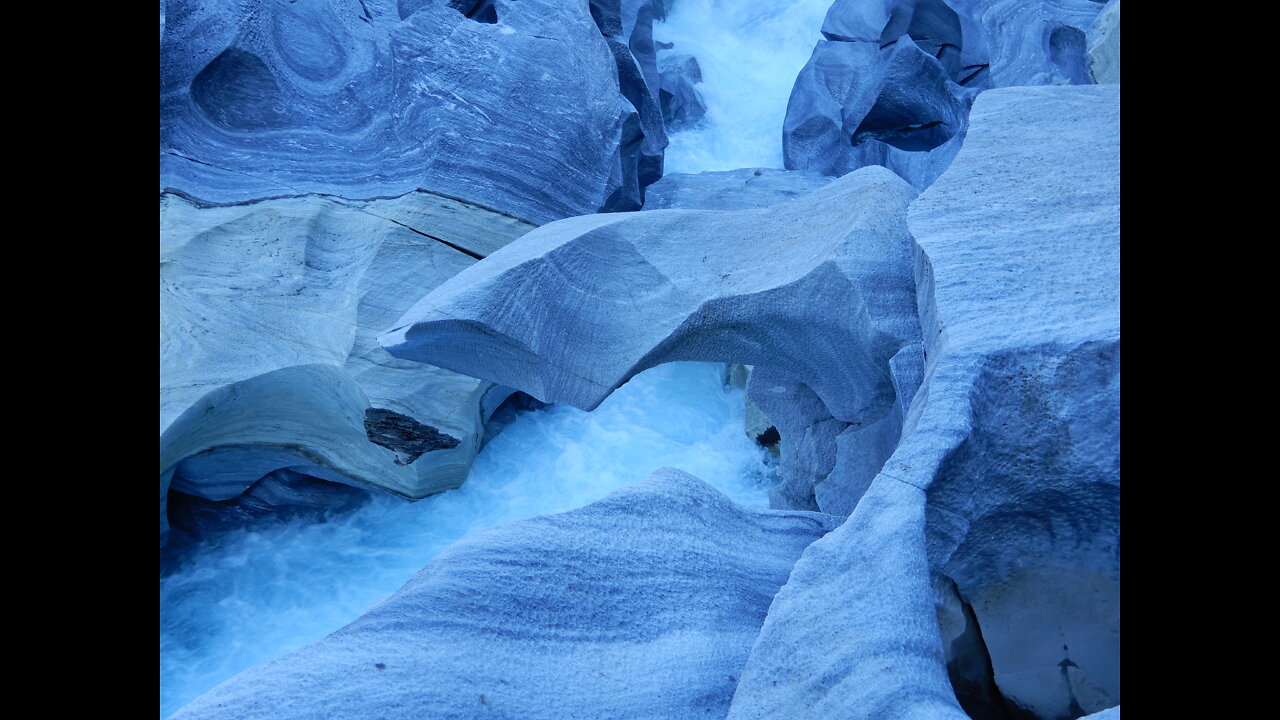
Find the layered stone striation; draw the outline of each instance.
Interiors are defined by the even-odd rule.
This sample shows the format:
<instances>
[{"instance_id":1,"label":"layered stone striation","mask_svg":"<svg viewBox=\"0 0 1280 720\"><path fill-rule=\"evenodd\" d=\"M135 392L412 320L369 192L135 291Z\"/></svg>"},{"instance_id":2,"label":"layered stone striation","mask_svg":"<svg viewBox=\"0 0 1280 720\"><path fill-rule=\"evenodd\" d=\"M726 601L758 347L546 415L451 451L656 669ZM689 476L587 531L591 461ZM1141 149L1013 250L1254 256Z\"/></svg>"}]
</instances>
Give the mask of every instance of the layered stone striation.
<instances>
[{"instance_id":1,"label":"layered stone striation","mask_svg":"<svg viewBox=\"0 0 1280 720\"><path fill-rule=\"evenodd\" d=\"M657 104L657 73L651 38L652 11L648 2L559 3L550 1L336 0L332 2L282 2L275 0L226 0L211 3L168 0L161 29L161 189L174 189L204 201L221 203L318 192L362 200L423 189L494 208L534 223L601 210L639 208L640 188L659 178L665 137ZM596 6L612 6L619 23L606 25Z\"/></svg>"},{"instance_id":2,"label":"layered stone striation","mask_svg":"<svg viewBox=\"0 0 1280 720\"><path fill-rule=\"evenodd\" d=\"M902 406L915 392L922 356L911 269L913 245L905 226L905 208L916 192L884 168L866 168L788 202L738 211L670 210L574 218L540 227L428 294L379 340L395 356L449 368L521 390L541 400L592 409L630 377L661 363L682 360L743 363L755 366L751 396L782 434L785 485L776 490L780 506L819 509L814 490L831 473L837 436L875 467L887 457L903 416ZM804 396L766 403L756 387L760 377L773 377L767 388L793 389ZM857 488L832 493L846 506ZM774 177L779 182L805 182L802 177ZM810 432L818 417L823 430Z\"/></svg>"},{"instance_id":3,"label":"layered stone striation","mask_svg":"<svg viewBox=\"0 0 1280 720\"><path fill-rule=\"evenodd\" d=\"M422 191L396 198L363 202L315 195L212 207L169 192L161 197L160 318L160 489L162 538L167 530L167 501L171 490L205 501L230 502L272 472L285 469L330 482L390 492L412 500L460 485L483 441L485 419L511 391L449 371L395 359L375 343L375 336L429 289L534 227L527 222L480 207ZM188 534L200 534L201 527L186 525Z\"/></svg>"}]
</instances>

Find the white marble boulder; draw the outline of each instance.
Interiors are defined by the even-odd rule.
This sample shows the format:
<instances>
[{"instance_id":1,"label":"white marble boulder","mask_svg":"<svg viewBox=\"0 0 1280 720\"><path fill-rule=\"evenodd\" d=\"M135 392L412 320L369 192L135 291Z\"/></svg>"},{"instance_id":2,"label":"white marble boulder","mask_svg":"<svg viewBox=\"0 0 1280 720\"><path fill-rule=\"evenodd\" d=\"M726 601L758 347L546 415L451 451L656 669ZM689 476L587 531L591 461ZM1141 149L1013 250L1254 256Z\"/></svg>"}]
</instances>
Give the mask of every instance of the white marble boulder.
<instances>
[{"instance_id":1,"label":"white marble boulder","mask_svg":"<svg viewBox=\"0 0 1280 720\"><path fill-rule=\"evenodd\" d=\"M724 717L740 671L775 594L803 549L836 525L839 519L817 513L745 509L690 475L668 467L593 504L574 511L515 522L466 536L438 556L397 592L346 627L313 644L236 675L178 711L174 720L272 720L373 717L391 719L498 717L555 720L575 718L667 720L688 717Z\"/></svg>"},{"instance_id":2,"label":"white marble boulder","mask_svg":"<svg viewBox=\"0 0 1280 720\"><path fill-rule=\"evenodd\" d=\"M817 465L836 452L835 435L847 431L860 452L884 454L866 461L878 466L888 455L880 434L905 398L915 395L911 378L919 380L920 332L911 267L913 245L904 225L905 208L916 192L884 168L866 168L782 204L738 211L668 210L571 218L541 227L441 285L416 304L379 340L394 356L436 365L524 391L540 400L591 409L632 376L661 363L682 360L743 363L804 387L811 401L794 411L827 418L832 433L814 435L780 417L790 400L765 407L752 389L752 396L782 433L783 467L797 470L775 500L778 506L817 509L813 485L830 473L830 464ZM876 440L862 444L860 430L873 427Z\"/></svg>"},{"instance_id":3,"label":"white marble boulder","mask_svg":"<svg viewBox=\"0 0 1280 720\"><path fill-rule=\"evenodd\" d=\"M739 683L728 718L931 718L1000 717L983 712L992 707L1046 720L1103 711L1120 703L1119 646L1119 85L997 89L978 96L966 145L948 171L909 207L909 225L918 244L917 283L927 359L923 384L910 406L902 439L842 527L808 548L776 598Z\"/></svg>"},{"instance_id":4,"label":"white marble boulder","mask_svg":"<svg viewBox=\"0 0 1280 720\"><path fill-rule=\"evenodd\" d=\"M236 202L275 196L326 193L352 198L394 197L419 188L494 208L535 223L606 209L638 209L641 188L661 175L661 151L666 143L656 102L657 74L641 82L630 46L640 47L653 12L634 2L627 34L606 36L587 4L534 0L334 0L330 2L282 2L274 0L169 0L162 6L160 92L161 189L173 189L208 202Z\"/></svg>"},{"instance_id":5,"label":"white marble boulder","mask_svg":"<svg viewBox=\"0 0 1280 720\"><path fill-rule=\"evenodd\" d=\"M396 198L363 202L316 195L211 207L169 192L161 197L160 299L160 486L162 538L166 530L169 490L211 502L230 502L276 470L289 469L313 478L417 498L460 485L484 437L483 421L511 390L438 368L390 357L374 337L429 289L532 228L526 221L423 191Z\"/></svg>"}]
</instances>

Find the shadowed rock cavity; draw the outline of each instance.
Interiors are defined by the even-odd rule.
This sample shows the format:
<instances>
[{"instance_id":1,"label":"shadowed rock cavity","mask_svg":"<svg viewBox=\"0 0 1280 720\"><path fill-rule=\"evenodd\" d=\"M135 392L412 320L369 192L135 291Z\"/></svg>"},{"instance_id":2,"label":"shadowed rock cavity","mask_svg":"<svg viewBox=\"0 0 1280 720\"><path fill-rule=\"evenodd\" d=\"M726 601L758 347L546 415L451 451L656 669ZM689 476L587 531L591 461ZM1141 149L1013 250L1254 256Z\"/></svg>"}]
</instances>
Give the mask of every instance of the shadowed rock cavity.
<instances>
[{"instance_id":1,"label":"shadowed rock cavity","mask_svg":"<svg viewBox=\"0 0 1280 720\"><path fill-rule=\"evenodd\" d=\"M971 720L1013 720L995 682L989 654L974 612L961 596L953 580L943 575L935 575L934 587L936 608L948 676L959 704Z\"/></svg>"},{"instance_id":2,"label":"shadowed rock cavity","mask_svg":"<svg viewBox=\"0 0 1280 720\"><path fill-rule=\"evenodd\" d=\"M826 508L814 495L816 483L828 482L840 432L869 466L883 461L892 445L883 441L900 429L901 405L915 393L921 355L911 268L912 243L903 223L905 206L916 194L907 184L881 168L867 168L793 200L761 209L730 211L671 210L574 218L541 227L437 288L406 313L380 340L394 356L438 365L518 389L546 402L566 402L589 411L632 376L658 364L681 360L746 363L784 390L776 399L759 395L753 375L751 397L781 434L782 466L791 469L788 485L773 499L787 507ZM856 490L831 488L831 496L844 513L856 502Z\"/></svg>"},{"instance_id":3,"label":"shadowed rock cavity","mask_svg":"<svg viewBox=\"0 0 1280 720\"><path fill-rule=\"evenodd\" d=\"M462 13L465 17L479 22L492 24L498 22L498 17L494 0L449 0L450 6Z\"/></svg>"},{"instance_id":4,"label":"shadowed rock cavity","mask_svg":"<svg viewBox=\"0 0 1280 720\"><path fill-rule=\"evenodd\" d=\"M809 62L801 72L790 100L782 137L786 167L838 176L858 167L883 164L920 189L928 186L957 153L965 131L967 111L976 92L953 83L942 63L905 35L883 50L877 43L820 41Z\"/></svg>"},{"instance_id":5,"label":"shadowed rock cavity","mask_svg":"<svg viewBox=\"0 0 1280 720\"><path fill-rule=\"evenodd\" d=\"M350 512L365 502L371 497L366 490L325 480L283 467L266 475L234 498L220 502L174 490L169 494L168 507L170 523L174 531L194 540L207 540L228 531L253 525L258 522L306 518L317 521L332 513ZM173 543L174 554L180 554L179 543Z\"/></svg>"},{"instance_id":6,"label":"shadowed rock cavity","mask_svg":"<svg viewBox=\"0 0 1280 720\"><path fill-rule=\"evenodd\" d=\"M963 141L969 108L977 91L1009 85L1084 84L1091 82L1084 33L1100 9L1089 0L1038 0L1034 2L959 0L838 0L829 8L815 52L796 79L784 124L784 160L787 168L840 175L866 165L883 165L923 190L948 167Z\"/></svg>"},{"instance_id":7,"label":"shadowed rock cavity","mask_svg":"<svg viewBox=\"0 0 1280 720\"><path fill-rule=\"evenodd\" d=\"M1050 31L1048 38L1050 60L1060 74L1072 84L1089 84L1093 82L1089 72L1089 63L1086 48L1086 35L1081 29L1067 26L1057 26Z\"/></svg>"},{"instance_id":8,"label":"shadowed rock cavity","mask_svg":"<svg viewBox=\"0 0 1280 720\"><path fill-rule=\"evenodd\" d=\"M255 54L236 48L228 48L212 60L190 83L190 99L213 121L225 127L237 130L268 130L285 128L290 124L281 90L267 65Z\"/></svg>"},{"instance_id":9,"label":"shadowed rock cavity","mask_svg":"<svg viewBox=\"0 0 1280 720\"><path fill-rule=\"evenodd\" d=\"M496 408L487 414L484 437L482 441L482 446L486 445L495 437L508 427L516 420L518 413L540 410L546 407L546 403L539 401L525 393L500 386L494 386L491 393L496 393L495 398L502 398Z\"/></svg>"}]
</instances>

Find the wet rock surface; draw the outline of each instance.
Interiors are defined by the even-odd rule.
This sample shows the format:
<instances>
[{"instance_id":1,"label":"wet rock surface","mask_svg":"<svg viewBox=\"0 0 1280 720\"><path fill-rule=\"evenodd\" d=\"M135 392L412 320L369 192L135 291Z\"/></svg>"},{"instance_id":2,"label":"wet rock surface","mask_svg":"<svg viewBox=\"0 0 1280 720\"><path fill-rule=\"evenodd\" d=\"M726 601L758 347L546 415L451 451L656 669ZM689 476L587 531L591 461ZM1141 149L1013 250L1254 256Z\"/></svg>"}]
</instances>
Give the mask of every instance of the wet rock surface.
<instances>
[{"instance_id":1,"label":"wet rock surface","mask_svg":"<svg viewBox=\"0 0 1280 720\"><path fill-rule=\"evenodd\" d=\"M773 597L802 548L834 527L836 519L822 514L743 509L691 475L669 468L580 510L511 523L466 537L429 564L402 589L355 622L322 641L242 673L188 705L174 718L308 718L331 713L392 718L514 716L529 718L604 717L665 719L689 714L724 716L732 696L738 673Z\"/></svg>"}]
</instances>

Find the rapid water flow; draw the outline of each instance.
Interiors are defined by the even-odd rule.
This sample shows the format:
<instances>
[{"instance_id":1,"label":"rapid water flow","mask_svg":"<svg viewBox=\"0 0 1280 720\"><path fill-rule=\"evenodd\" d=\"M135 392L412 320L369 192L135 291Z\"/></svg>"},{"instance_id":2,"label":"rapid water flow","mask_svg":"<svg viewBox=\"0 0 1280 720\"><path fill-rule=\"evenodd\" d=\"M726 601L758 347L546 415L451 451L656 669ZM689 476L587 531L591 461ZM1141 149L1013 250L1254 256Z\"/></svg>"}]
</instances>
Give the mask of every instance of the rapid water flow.
<instances>
[{"instance_id":1,"label":"rapid water flow","mask_svg":"<svg viewBox=\"0 0 1280 720\"><path fill-rule=\"evenodd\" d=\"M698 59L704 82L695 86L703 96L708 111L698 127L672 133L664 160L666 173L691 173L752 167L783 168L782 130L792 86L821 36L820 29L831 0L675 0L664 22L654 24L654 41L675 43L673 48L659 50L659 62L668 55L688 54Z\"/></svg>"},{"instance_id":2,"label":"rapid water flow","mask_svg":"<svg viewBox=\"0 0 1280 720\"><path fill-rule=\"evenodd\" d=\"M482 451L463 487L412 504L380 496L353 512L321 522L300 520L233 532L195 550L161 584L161 718L238 672L314 641L354 620L375 602L391 594L448 545L469 532L508 521L581 507L666 465L695 474L742 504L765 508L772 477L767 453L744 436L742 391L723 387L720 366L682 363L651 369L618 390L591 414L562 405L523 413ZM704 79L698 87L707 105L707 115L697 127L671 134L666 160L666 173L782 166L781 133L791 86L820 36L819 29L831 0L797 0L766 3L755 0L676 0L665 21L654 25L654 39L675 44L659 54L692 54L699 60Z\"/></svg>"},{"instance_id":3,"label":"rapid water flow","mask_svg":"<svg viewBox=\"0 0 1280 720\"><path fill-rule=\"evenodd\" d=\"M767 487L773 482L766 452L747 438L743 429L743 391L723 386L722 365L679 363L652 368L619 389L591 414L560 404L522 413L480 453L464 486L411 504L389 497L378 497L354 511L319 523L303 520L233 532L197 550L161 582L161 718L237 672L319 639L357 618L372 604L394 592L443 549L471 531L514 520L581 507L622 486L640 481L658 467L671 466L691 472L745 506L767 507Z\"/></svg>"}]
</instances>

